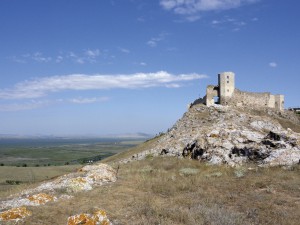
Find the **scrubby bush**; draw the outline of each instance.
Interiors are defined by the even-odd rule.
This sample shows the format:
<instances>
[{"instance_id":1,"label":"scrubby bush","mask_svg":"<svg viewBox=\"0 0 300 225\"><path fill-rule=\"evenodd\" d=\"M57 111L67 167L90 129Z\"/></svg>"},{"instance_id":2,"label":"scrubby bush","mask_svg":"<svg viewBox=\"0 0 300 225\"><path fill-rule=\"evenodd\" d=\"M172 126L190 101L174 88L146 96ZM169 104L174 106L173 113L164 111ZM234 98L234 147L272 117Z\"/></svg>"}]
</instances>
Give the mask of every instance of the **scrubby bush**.
<instances>
[{"instance_id":1,"label":"scrubby bush","mask_svg":"<svg viewBox=\"0 0 300 225\"><path fill-rule=\"evenodd\" d=\"M6 180L6 183L12 185L18 185L22 183L21 181L15 180Z\"/></svg>"}]
</instances>

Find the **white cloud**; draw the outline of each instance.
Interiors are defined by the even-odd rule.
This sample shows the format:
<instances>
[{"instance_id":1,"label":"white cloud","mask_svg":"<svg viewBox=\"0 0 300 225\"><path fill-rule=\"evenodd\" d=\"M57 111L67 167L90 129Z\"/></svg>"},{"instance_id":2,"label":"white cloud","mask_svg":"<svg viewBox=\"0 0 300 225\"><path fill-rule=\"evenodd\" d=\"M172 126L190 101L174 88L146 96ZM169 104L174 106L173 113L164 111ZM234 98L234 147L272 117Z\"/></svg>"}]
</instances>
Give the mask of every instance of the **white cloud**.
<instances>
[{"instance_id":1,"label":"white cloud","mask_svg":"<svg viewBox=\"0 0 300 225\"><path fill-rule=\"evenodd\" d=\"M184 17L185 15L188 20L191 16L199 15L201 12L210 11L222 10L226 10L239 7L245 4L248 4L253 3L258 1L260 0L160 0L160 5L166 10L171 10L176 14L183 15ZM196 17L193 18L196 20ZM198 16L198 20L200 17Z\"/></svg>"},{"instance_id":2,"label":"white cloud","mask_svg":"<svg viewBox=\"0 0 300 225\"><path fill-rule=\"evenodd\" d=\"M16 99L37 98L45 96L50 93L55 92L59 92L69 90L90 90L113 89L119 88L126 89L131 89L155 87L170 87L170 84L176 83L177 84L184 82L206 78L208 76L194 73L192 74L186 74L174 75L164 71L160 71L155 73L138 73L127 75L120 74L118 75L106 75L98 74L94 75L76 74L39 78L32 80L18 83L12 88L0 89L0 99Z\"/></svg>"},{"instance_id":3,"label":"white cloud","mask_svg":"<svg viewBox=\"0 0 300 225\"><path fill-rule=\"evenodd\" d=\"M233 31L240 31L243 26L244 28L247 24L247 23L241 20L236 19L228 17L224 17L224 18L217 20L210 21L213 28L222 28L229 29Z\"/></svg>"},{"instance_id":4,"label":"white cloud","mask_svg":"<svg viewBox=\"0 0 300 225\"><path fill-rule=\"evenodd\" d=\"M221 21L217 20L213 20L211 23L211 24L216 25L222 23Z\"/></svg>"},{"instance_id":5,"label":"white cloud","mask_svg":"<svg viewBox=\"0 0 300 225\"><path fill-rule=\"evenodd\" d=\"M100 55L100 53L99 49L94 49L96 50L87 50L83 53L88 56L86 57L95 58Z\"/></svg>"},{"instance_id":6,"label":"white cloud","mask_svg":"<svg viewBox=\"0 0 300 225\"><path fill-rule=\"evenodd\" d=\"M170 83L172 84L167 84L166 87L169 88L177 88L181 87L181 85L174 83Z\"/></svg>"},{"instance_id":7,"label":"white cloud","mask_svg":"<svg viewBox=\"0 0 300 225\"><path fill-rule=\"evenodd\" d=\"M130 53L130 50L125 48L119 48L120 51L127 54Z\"/></svg>"},{"instance_id":8,"label":"white cloud","mask_svg":"<svg viewBox=\"0 0 300 225\"><path fill-rule=\"evenodd\" d=\"M18 56L8 57L13 61L19 63L27 63L31 62L46 63L60 63L63 61L70 61L74 63L82 64L89 63L93 63L97 62L98 57L102 57L103 58L107 57L107 54L101 54L100 50L98 49L87 49L89 50L84 50L76 53L72 51L68 52L61 52L61 50L58 54L51 56L44 56L44 54L40 52L31 53L27 53L20 56Z\"/></svg>"},{"instance_id":9,"label":"white cloud","mask_svg":"<svg viewBox=\"0 0 300 225\"><path fill-rule=\"evenodd\" d=\"M50 102L46 101L41 101L31 100L31 101L23 103L19 103L3 104L0 105L0 111L5 112L16 111L20 111L36 109L42 107L43 107L50 104Z\"/></svg>"},{"instance_id":10,"label":"white cloud","mask_svg":"<svg viewBox=\"0 0 300 225\"><path fill-rule=\"evenodd\" d=\"M140 65L143 66L147 66L147 63L143 62L141 62Z\"/></svg>"},{"instance_id":11,"label":"white cloud","mask_svg":"<svg viewBox=\"0 0 300 225\"><path fill-rule=\"evenodd\" d=\"M44 63L49 62L53 59L51 57L47 57L43 56L43 54L39 52L34 53L31 57L32 59L38 62Z\"/></svg>"},{"instance_id":12,"label":"white cloud","mask_svg":"<svg viewBox=\"0 0 300 225\"><path fill-rule=\"evenodd\" d=\"M40 63L48 63L52 61L52 57L46 56L39 52L37 52L30 54L31 53L24 54L20 56L15 56L9 58L13 59L11 60L18 63L26 63L30 61L32 61Z\"/></svg>"},{"instance_id":13,"label":"white cloud","mask_svg":"<svg viewBox=\"0 0 300 225\"><path fill-rule=\"evenodd\" d=\"M63 57L59 55L58 57L57 55L55 62L58 63L62 62L64 58Z\"/></svg>"},{"instance_id":14,"label":"white cloud","mask_svg":"<svg viewBox=\"0 0 300 225\"><path fill-rule=\"evenodd\" d=\"M46 100L48 99L36 100L33 99L26 102L20 102L5 104L0 104L0 112L14 112L19 111L32 110L45 107L56 104L68 103L77 104L90 104L100 102L104 102L110 100L110 98L108 97L93 97L89 98L77 97L79 98L66 99Z\"/></svg>"},{"instance_id":15,"label":"white cloud","mask_svg":"<svg viewBox=\"0 0 300 225\"><path fill-rule=\"evenodd\" d=\"M22 63L23 64L27 63L26 59L22 58L19 58L15 56L10 57L8 58L17 63Z\"/></svg>"},{"instance_id":16,"label":"white cloud","mask_svg":"<svg viewBox=\"0 0 300 225\"><path fill-rule=\"evenodd\" d=\"M76 58L75 62L79 64L84 64L85 62L86 61L82 58Z\"/></svg>"},{"instance_id":17,"label":"white cloud","mask_svg":"<svg viewBox=\"0 0 300 225\"><path fill-rule=\"evenodd\" d=\"M270 62L269 65L270 67L275 68L278 66L276 62Z\"/></svg>"},{"instance_id":18,"label":"white cloud","mask_svg":"<svg viewBox=\"0 0 300 225\"><path fill-rule=\"evenodd\" d=\"M157 43L160 42L164 40L165 40L166 36L169 35L169 34L165 32L161 32L157 37L154 37L150 39L147 43L147 45L149 45L151 47L155 47L159 44Z\"/></svg>"},{"instance_id":19,"label":"white cloud","mask_svg":"<svg viewBox=\"0 0 300 225\"><path fill-rule=\"evenodd\" d=\"M151 47L156 47L157 45L157 41L151 40L150 39L147 43L147 45L149 45Z\"/></svg>"},{"instance_id":20,"label":"white cloud","mask_svg":"<svg viewBox=\"0 0 300 225\"><path fill-rule=\"evenodd\" d=\"M95 98L97 97L91 98L86 98L78 97L80 98L75 98L68 100L71 102L77 104L89 104L93 103L100 102L108 101L110 99L107 97L101 97Z\"/></svg>"}]
</instances>

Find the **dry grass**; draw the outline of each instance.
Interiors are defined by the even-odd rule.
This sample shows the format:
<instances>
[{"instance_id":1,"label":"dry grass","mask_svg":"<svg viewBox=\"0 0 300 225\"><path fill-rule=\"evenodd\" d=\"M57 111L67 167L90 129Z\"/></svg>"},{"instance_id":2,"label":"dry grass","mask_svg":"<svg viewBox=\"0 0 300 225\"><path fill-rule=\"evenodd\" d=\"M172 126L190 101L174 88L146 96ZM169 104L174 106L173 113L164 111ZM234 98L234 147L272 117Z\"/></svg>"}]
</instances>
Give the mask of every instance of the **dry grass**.
<instances>
[{"instance_id":1,"label":"dry grass","mask_svg":"<svg viewBox=\"0 0 300 225\"><path fill-rule=\"evenodd\" d=\"M84 212L91 213L97 208L106 210L110 219L116 224L188 224L192 225L213 224L299 224L300 216L300 167L296 166L291 170L284 170L280 168L271 168L267 169L257 168L248 171L248 167L238 168L229 168L225 166L209 166L195 161L164 157L144 160L120 166L117 183L97 188L89 192L77 194L75 198L45 205L41 207L30 207L34 214L23 223L32 225L39 224L66 224L68 216ZM243 176L237 175L242 173Z\"/></svg>"},{"instance_id":2,"label":"dry grass","mask_svg":"<svg viewBox=\"0 0 300 225\"><path fill-rule=\"evenodd\" d=\"M38 167L18 167L4 166L0 167L0 198L5 197L13 193L17 193L25 188L27 188L32 184L46 180L68 173L75 171L82 166L80 165L71 165L67 166L60 166ZM13 181L20 182L20 185L9 185L6 181Z\"/></svg>"},{"instance_id":3,"label":"dry grass","mask_svg":"<svg viewBox=\"0 0 300 225\"><path fill-rule=\"evenodd\" d=\"M288 120L284 119L278 119L278 121L281 125L282 127L286 129L289 128L293 130L295 132L296 132L300 133L300 125L298 124L296 124Z\"/></svg>"},{"instance_id":4,"label":"dry grass","mask_svg":"<svg viewBox=\"0 0 300 225\"><path fill-rule=\"evenodd\" d=\"M130 149L131 150L124 151L122 152L109 157L102 160L100 161L104 163L109 163L119 161L122 159L128 158L137 153L139 153L145 150L146 149L150 149L154 147L157 143L158 140L160 136L152 139L148 140L141 144L137 146Z\"/></svg>"}]
</instances>

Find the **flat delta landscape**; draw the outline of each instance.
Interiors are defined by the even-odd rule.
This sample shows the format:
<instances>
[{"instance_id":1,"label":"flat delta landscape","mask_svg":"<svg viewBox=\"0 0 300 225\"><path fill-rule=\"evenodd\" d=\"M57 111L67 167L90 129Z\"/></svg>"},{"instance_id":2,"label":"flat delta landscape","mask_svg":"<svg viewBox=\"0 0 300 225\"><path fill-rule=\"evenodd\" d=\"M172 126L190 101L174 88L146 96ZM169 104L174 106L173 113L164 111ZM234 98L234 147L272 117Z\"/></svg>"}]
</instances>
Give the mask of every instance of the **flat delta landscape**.
<instances>
[{"instance_id":1,"label":"flat delta landscape","mask_svg":"<svg viewBox=\"0 0 300 225\"><path fill-rule=\"evenodd\" d=\"M77 139L73 138L71 139L46 138L44 139L0 139L0 165L5 166L31 167L48 166L59 166L64 165L86 163L90 161L98 161L105 158L130 148L144 141L144 139L107 138L83 138Z\"/></svg>"},{"instance_id":2,"label":"flat delta landscape","mask_svg":"<svg viewBox=\"0 0 300 225\"><path fill-rule=\"evenodd\" d=\"M134 138L84 138L74 139L46 138L39 139L35 138L30 139L2 138L0 141L0 197L4 197L27 186L40 181L47 180L76 170L89 162L95 162L126 150L135 146L145 141L144 139Z\"/></svg>"}]
</instances>

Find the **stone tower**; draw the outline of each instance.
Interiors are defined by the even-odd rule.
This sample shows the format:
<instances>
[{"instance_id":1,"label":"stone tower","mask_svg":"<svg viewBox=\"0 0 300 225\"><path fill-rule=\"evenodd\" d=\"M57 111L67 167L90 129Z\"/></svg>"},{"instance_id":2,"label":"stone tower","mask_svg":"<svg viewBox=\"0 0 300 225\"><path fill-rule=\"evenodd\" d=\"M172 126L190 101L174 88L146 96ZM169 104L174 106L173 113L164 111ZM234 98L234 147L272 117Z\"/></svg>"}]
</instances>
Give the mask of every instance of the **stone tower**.
<instances>
[{"instance_id":1,"label":"stone tower","mask_svg":"<svg viewBox=\"0 0 300 225\"><path fill-rule=\"evenodd\" d=\"M275 95L275 103L274 108L277 110L282 110L280 111L284 110L284 95Z\"/></svg>"},{"instance_id":2,"label":"stone tower","mask_svg":"<svg viewBox=\"0 0 300 225\"><path fill-rule=\"evenodd\" d=\"M219 103L222 105L227 105L229 100L233 95L235 88L235 74L232 72L224 72L219 74L218 73L219 89Z\"/></svg>"}]
</instances>

